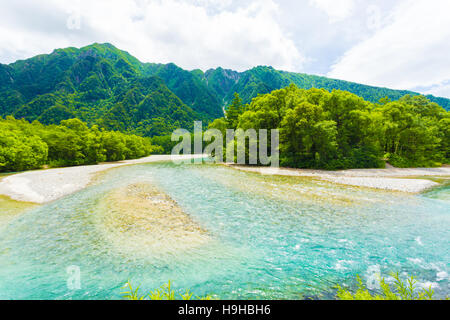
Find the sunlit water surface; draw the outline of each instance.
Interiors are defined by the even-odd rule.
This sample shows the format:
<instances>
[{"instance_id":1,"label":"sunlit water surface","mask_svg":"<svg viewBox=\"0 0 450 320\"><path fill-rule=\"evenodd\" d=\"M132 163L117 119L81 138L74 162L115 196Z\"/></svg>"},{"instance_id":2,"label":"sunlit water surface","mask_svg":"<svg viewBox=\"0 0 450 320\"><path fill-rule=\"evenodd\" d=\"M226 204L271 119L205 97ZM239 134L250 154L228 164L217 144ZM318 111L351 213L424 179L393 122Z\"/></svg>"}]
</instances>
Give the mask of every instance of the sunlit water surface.
<instances>
[{"instance_id":1,"label":"sunlit water surface","mask_svg":"<svg viewBox=\"0 0 450 320\"><path fill-rule=\"evenodd\" d=\"M372 287L376 289L378 274L386 277L392 272L417 275L420 285L433 287L438 297L449 295L450 187L442 187L421 195L410 195L337 185L307 178L263 176L214 165L175 165L168 162L124 167L108 171L93 185L82 191L46 205L28 211L0 227L0 299L119 299L122 287L128 280L146 290L154 289L171 279L176 288L188 288L199 295L212 294L219 298L236 299L283 299L334 298L337 283L353 287L357 273ZM148 243L155 235L146 239L141 227L138 236L133 234L138 226L126 226L105 230L102 204L111 192L138 183L153 185L173 199L199 229L206 230L205 241L186 250L170 248L171 242L164 243L164 235L159 235L163 251L147 250ZM70 276L66 271L72 265L81 269L81 289L72 291ZM119 219L111 225L121 225ZM166 230L177 230L175 225Z\"/></svg>"}]
</instances>

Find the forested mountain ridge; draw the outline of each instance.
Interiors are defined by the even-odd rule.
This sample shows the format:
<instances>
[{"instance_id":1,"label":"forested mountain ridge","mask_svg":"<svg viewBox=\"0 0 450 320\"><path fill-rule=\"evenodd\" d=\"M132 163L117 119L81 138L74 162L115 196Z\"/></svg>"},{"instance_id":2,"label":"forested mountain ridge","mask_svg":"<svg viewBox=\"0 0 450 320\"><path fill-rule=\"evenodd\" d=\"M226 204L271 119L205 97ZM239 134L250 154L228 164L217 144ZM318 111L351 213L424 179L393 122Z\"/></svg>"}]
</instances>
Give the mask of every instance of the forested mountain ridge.
<instances>
[{"instance_id":1,"label":"forested mountain ridge","mask_svg":"<svg viewBox=\"0 0 450 320\"><path fill-rule=\"evenodd\" d=\"M117 103L112 108L105 112L103 116L96 121L101 127L126 132L138 133L144 136L153 136L171 132L178 128L185 128L189 129L193 126L193 122L204 117L183 103L173 92L168 89L163 80L158 77L152 76L145 78L137 78L124 87L122 92L116 98Z\"/></svg>"},{"instance_id":2,"label":"forested mountain ridge","mask_svg":"<svg viewBox=\"0 0 450 320\"><path fill-rule=\"evenodd\" d=\"M413 92L374 87L316 76L275 70L271 67L258 67L242 72L217 68L204 72L200 70L187 71L172 63L166 64L143 63L128 53L120 50L110 44L94 44L81 48L56 49L50 54L39 55L26 60L21 60L8 65L0 64L0 117L11 115L31 121L37 120L44 124L59 124L61 120L78 118L92 125L96 124L105 129L117 130L149 136L169 134L174 128L181 127L189 129L192 125L193 120L202 120L206 123L223 116L223 108L231 102L236 91L245 104L260 94L266 94L294 83L300 88L308 89L313 87L326 89L330 91L336 89L348 91L358 95L371 102L376 102L385 97L395 101L407 94L419 95ZM428 96L429 99L450 110L450 99Z\"/></svg>"},{"instance_id":3,"label":"forested mountain ridge","mask_svg":"<svg viewBox=\"0 0 450 320\"><path fill-rule=\"evenodd\" d=\"M305 89L318 88L330 91L335 90L347 91L355 94L371 102L376 102L386 97L392 101L397 100L406 95L410 95L414 96L420 94L415 92L406 90L397 90L360 84L341 80L333 79L321 76L312 75L282 71L266 66L259 66L241 73L230 70L225 70L221 68L211 69L202 74L198 70L194 71L196 75L201 77L204 82L219 95L226 105L232 102L234 93L237 92L245 103L250 103L253 98L260 94L266 94L285 87L293 83L300 88ZM431 101L439 104L447 110L450 110L450 99L427 95L426 97Z\"/></svg>"},{"instance_id":4,"label":"forested mountain ridge","mask_svg":"<svg viewBox=\"0 0 450 320\"><path fill-rule=\"evenodd\" d=\"M208 86L193 72L186 71L172 63L166 64L152 64L148 63L144 65L144 75L156 76L164 80L169 89L172 91L185 103L201 114L207 115L201 120L214 119L223 116L222 105L223 107L223 102L219 100L218 95L207 87Z\"/></svg>"},{"instance_id":5,"label":"forested mountain ridge","mask_svg":"<svg viewBox=\"0 0 450 320\"><path fill-rule=\"evenodd\" d=\"M45 124L57 124L62 120L77 117L91 125L98 124L107 129L138 132L139 128L145 126L150 135L167 134L180 125L189 128L194 120L203 120L207 122L223 115L222 106L203 82L189 72L172 65L157 65L144 64L126 52L120 50L109 44L95 44L79 49L73 48L59 49L48 55L40 55L27 60L18 61L9 65L0 65L0 116L11 115L31 121L37 120ZM153 124L156 128L147 128Z\"/></svg>"}]
</instances>

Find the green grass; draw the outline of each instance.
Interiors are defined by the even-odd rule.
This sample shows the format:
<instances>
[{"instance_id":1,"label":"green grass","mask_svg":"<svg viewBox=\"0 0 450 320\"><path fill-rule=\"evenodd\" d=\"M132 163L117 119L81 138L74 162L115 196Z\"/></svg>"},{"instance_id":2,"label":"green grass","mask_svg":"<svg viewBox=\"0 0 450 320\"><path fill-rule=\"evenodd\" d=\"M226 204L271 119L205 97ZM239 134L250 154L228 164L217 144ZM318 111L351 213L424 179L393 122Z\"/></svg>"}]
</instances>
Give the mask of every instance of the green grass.
<instances>
[{"instance_id":1,"label":"green grass","mask_svg":"<svg viewBox=\"0 0 450 320\"><path fill-rule=\"evenodd\" d=\"M376 293L370 291L363 282L360 276L357 276L358 287L355 293L339 285L337 287L337 300L363 300L367 301L372 300L433 300L434 296L434 291L431 286L427 289L417 287L418 282L414 276L410 276L405 280L401 280L399 273L390 273L394 280L391 285L383 278L380 279L380 284L381 290ZM123 298L127 300L212 300L211 294L204 297L196 296L188 290L184 291L175 291L172 286L172 282L170 281L154 291L150 291L145 294L140 294L140 287L134 288L129 280L123 288L127 290L121 293Z\"/></svg>"},{"instance_id":2,"label":"green grass","mask_svg":"<svg viewBox=\"0 0 450 320\"><path fill-rule=\"evenodd\" d=\"M140 287L134 288L133 287L129 280L123 288L128 291L121 292L123 298L127 300L212 300L212 297L209 295L202 297L196 296L188 290L178 292L173 289L171 281L163 285L159 288L153 291L150 291L146 294L140 294Z\"/></svg>"},{"instance_id":3,"label":"green grass","mask_svg":"<svg viewBox=\"0 0 450 320\"><path fill-rule=\"evenodd\" d=\"M337 299L340 300L433 300L434 292L430 285L429 289L419 289L417 286L417 282L416 278L412 276L406 279L405 281L401 279L398 273L392 273L391 275L394 279L394 283L391 285L386 282L384 278L380 279L381 293L371 293L363 283L361 278L357 275L358 287L357 291L353 293L339 285L338 288Z\"/></svg>"}]
</instances>

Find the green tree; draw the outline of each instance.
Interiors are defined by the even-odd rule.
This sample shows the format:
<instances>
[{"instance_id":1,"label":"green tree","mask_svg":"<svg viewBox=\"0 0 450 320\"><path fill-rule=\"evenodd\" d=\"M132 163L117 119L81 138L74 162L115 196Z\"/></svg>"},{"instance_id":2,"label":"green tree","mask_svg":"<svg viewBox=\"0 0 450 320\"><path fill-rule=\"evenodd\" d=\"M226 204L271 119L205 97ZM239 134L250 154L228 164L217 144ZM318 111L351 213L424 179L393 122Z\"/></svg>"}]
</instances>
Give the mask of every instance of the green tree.
<instances>
[{"instance_id":1,"label":"green tree","mask_svg":"<svg viewBox=\"0 0 450 320\"><path fill-rule=\"evenodd\" d=\"M52 166L69 166L89 164L94 164L105 161L113 161L143 157L161 149L152 146L150 139L118 132L101 131L96 125L90 128L85 123L78 119L63 120L60 125L45 126L37 121L30 123L25 120L17 120L9 116L6 120L0 119L0 172L17 171L40 168L45 164Z\"/></svg>"},{"instance_id":2,"label":"green tree","mask_svg":"<svg viewBox=\"0 0 450 320\"><path fill-rule=\"evenodd\" d=\"M244 111L244 107L242 103L242 99L240 98L238 93L234 93L234 98L230 106L227 108L226 113L226 119L228 123L229 128L236 128L238 123L239 117L243 112Z\"/></svg>"}]
</instances>

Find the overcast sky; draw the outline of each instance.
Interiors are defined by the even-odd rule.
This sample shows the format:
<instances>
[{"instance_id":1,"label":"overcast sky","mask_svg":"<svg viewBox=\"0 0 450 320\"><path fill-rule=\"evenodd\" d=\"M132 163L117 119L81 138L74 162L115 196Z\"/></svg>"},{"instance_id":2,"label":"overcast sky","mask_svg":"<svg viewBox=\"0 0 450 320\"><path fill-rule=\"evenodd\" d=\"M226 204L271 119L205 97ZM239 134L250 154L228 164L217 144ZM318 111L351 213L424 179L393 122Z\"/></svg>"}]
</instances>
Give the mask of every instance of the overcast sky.
<instances>
[{"instance_id":1,"label":"overcast sky","mask_svg":"<svg viewBox=\"0 0 450 320\"><path fill-rule=\"evenodd\" d=\"M220 66L241 71L259 65L270 65L278 69L322 75L367 84L400 89L409 89L450 98L450 0L66 0L0 0L0 63L9 63L41 53L49 53L56 48L72 46L80 47L95 42L109 42L134 55L144 62L174 63L186 69L199 68L203 70Z\"/></svg>"}]
</instances>

